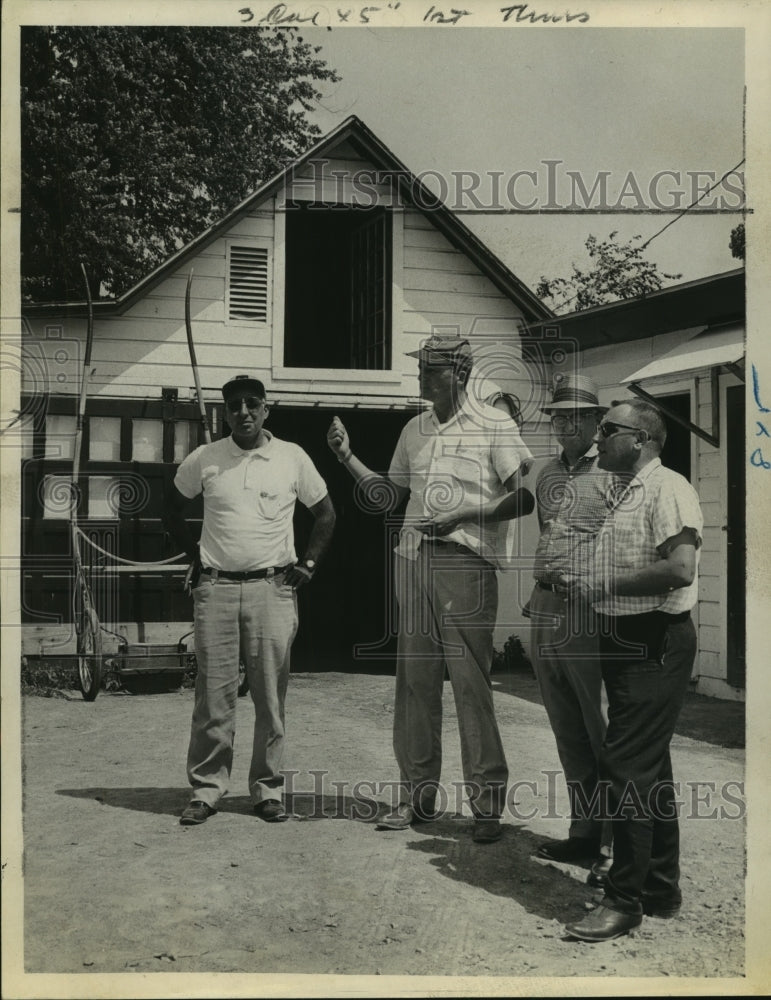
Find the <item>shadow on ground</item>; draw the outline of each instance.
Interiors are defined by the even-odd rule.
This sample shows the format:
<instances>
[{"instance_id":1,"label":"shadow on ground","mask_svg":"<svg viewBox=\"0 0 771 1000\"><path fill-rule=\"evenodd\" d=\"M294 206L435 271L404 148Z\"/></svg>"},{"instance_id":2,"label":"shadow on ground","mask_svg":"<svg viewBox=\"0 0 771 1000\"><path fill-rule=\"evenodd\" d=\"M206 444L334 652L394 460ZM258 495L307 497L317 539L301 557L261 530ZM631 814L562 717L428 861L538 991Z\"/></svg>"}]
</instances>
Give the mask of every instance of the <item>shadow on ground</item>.
<instances>
[{"instance_id":1,"label":"shadow on ground","mask_svg":"<svg viewBox=\"0 0 771 1000\"><path fill-rule=\"evenodd\" d=\"M190 799L190 790L178 787L117 787L96 786L81 788L58 789L55 794L85 800L92 800L109 807L175 817L180 815ZM285 794L285 805L290 821L311 821L338 819L367 823L377 823L392 811L389 804L361 796L315 794L309 791ZM224 814L244 815L254 819L253 806L248 796L228 796L219 801L217 811Z\"/></svg>"},{"instance_id":2,"label":"shadow on ground","mask_svg":"<svg viewBox=\"0 0 771 1000\"><path fill-rule=\"evenodd\" d=\"M406 845L408 850L425 854L430 857L430 863L443 877L481 889L493 896L513 899L527 911L543 919L563 923L568 916L574 916L583 910L589 891L585 883L585 875L580 869L589 865L558 866L533 858L537 847L545 842L544 837L535 835L522 826L504 824L502 838L497 842L481 846L474 843L472 837L473 822L468 818L453 817L413 828L422 835L420 840L411 840Z\"/></svg>"},{"instance_id":3,"label":"shadow on ground","mask_svg":"<svg viewBox=\"0 0 771 1000\"><path fill-rule=\"evenodd\" d=\"M726 748L745 748L745 703L729 701L688 692L676 729L676 734ZM493 689L497 692L514 696L539 705L543 703L536 679L530 672L518 671L495 672L492 677Z\"/></svg>"}]
</instances>

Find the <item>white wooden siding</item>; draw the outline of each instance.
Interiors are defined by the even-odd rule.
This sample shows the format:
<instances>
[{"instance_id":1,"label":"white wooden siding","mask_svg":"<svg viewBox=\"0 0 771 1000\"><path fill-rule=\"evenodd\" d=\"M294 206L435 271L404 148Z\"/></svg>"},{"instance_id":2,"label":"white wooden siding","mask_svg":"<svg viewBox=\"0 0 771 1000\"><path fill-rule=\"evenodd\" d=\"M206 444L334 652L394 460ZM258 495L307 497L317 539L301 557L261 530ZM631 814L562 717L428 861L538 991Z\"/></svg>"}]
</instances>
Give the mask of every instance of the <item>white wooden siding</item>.
<instances>
[{"instance_id":1,"label":"white wooden siding","mask_svg":"<svg viewBox=\"0 0 771 1000\"><path fill-rule=\"evenodd\" d=\"M338 399L341 392L403 406L417 396L417 362L406 355L435 331L456 332L469 338L478 350L500 343L515 361L521 358L518 332L522 324L522 314L462 252L454 248L428 217L413 209L395 209L393 219L392 372L355 372L336 370L287 370L283 366L284 229L282 207L285 198L314 199L319 192L330 200L353 201L356 192L349 176L373 166L355 155L351 147L341 145L334 156L328 156L319 179L309 166L295 176L287 190L246 215L184 267L179 268L122 315L99 319L95 323L91 393L104 396L158 397L161 387L174 387L187 396L192 382L184 320L184 298L188 275L192 267L191 318L202 386L215 399L217 388L237 372L252 371L260 375L274 397L312 390L323 402L326 397ZM271 279L268 323L225 320L228 243L233 241L268 247ZM34 338L52 373L51 391L77 394L85 321L54 318L33 322ZM72 359L66 364L52 363L60 344L45 339L45 326L62 324L64 339L72 341ZM392 204L390 185L378 185L379 204ZM350 175L340 184L333 173ZM54 382L54 374L64 374L64 381Z\"/></svg>"}]
</instances>

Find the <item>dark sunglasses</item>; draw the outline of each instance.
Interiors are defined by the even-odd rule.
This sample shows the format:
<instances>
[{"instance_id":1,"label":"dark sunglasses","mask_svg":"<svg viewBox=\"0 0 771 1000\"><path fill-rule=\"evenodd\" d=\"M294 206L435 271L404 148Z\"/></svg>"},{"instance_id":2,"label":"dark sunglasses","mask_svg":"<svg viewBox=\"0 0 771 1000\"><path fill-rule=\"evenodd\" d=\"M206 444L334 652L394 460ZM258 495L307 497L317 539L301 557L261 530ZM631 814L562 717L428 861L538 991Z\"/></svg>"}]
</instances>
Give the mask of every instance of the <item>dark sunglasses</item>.
<instances>
[{"instance_id":1,"label":"dark sunglasses","mask_svg":"<svg viewBox=\"0 0 771 1000\"><path fill-rule=\"evenodd\" d=\"M601 421L598 426L598 431L601 436L606 439L624 430L628 432L640 432L648 436L648 432L641 428L609 421Z\"/></svg>"},{"instance_id":2,"label":"dark sunglasses","mask_svg":"<svg viewBox=\"0 0 771 1000\"><path fill-rule=\"evenodd\" d=\"M264 400L254 396L247 397L232 397L227 400L225 404L228 410L232 412L239 412L243 403L245 404L248 410L252 411L257 410L264 404Z\"/></svg>"}]
</instances>

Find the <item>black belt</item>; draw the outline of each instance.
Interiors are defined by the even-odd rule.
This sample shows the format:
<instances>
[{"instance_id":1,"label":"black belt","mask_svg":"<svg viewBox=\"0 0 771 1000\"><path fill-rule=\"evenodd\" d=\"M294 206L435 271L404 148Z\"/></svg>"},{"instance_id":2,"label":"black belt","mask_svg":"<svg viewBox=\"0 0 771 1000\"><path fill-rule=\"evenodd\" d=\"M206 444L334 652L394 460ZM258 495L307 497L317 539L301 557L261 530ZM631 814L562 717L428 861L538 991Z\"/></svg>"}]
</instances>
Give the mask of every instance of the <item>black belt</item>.
<instances>
[{"instance_id":1,"label":"black belt","mask_svg":"<svg viewBox=\"0 0 771 1000\"><path fill-rule=\"evenodd\" d=\"M454 549L457 554L466 556L469 555L484 562L488 568L495 570L496 567L486 558L467 546L454 540L438 536L424 535L424 539L422 544L430 544L438 546L439 550L444 549L446 555Z\"/></svg>"},{"instance_id":2,"label":"black belt","mask_svg":"<svg viewBox=\"0 0 771 1000\"><path fill-rule=\"evenodd\" d=\"M230 580L245 581L268 578L286 571L292 567L295 563L291 563L278 567L268 567L251 571L227 571L203 567L201 571L204 574L216 574L216 577Z\"/></svg>"},{"instance_id":3,"label":"black belt","mask_svg":"<svg viewBox=\"0 0 771 1000\"><path fill-rule=\"evenodd\" d=\"M446 548L453 546L460 550L473 555L479 555L462 543L457 542L453 539L446 538L438 536L424 535L423 543L437 545L441 548Z\"/></svg>"},{"instance_id":4,"label":"black belt","mask_svg":"<svg viewBox=\"0 0 771 1000\"><path fill-rule=\"evenodd\" d=\"M565 588L554 584L536 581L536 586L541 589L551 592L563 592Z\"/></svg>"}]
</instances>

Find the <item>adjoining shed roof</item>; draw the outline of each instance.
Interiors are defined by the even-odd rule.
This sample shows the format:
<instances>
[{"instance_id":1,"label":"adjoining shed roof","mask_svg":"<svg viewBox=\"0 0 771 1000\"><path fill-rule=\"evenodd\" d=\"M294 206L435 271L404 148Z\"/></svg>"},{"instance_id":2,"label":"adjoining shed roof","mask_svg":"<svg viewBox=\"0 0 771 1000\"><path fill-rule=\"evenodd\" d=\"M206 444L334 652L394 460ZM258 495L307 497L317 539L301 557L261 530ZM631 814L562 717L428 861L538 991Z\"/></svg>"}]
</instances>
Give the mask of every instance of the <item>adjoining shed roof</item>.
<instances>
[{"instance_id":1,"label":"adjoining shed roof","mask_svg":"<svg viewBox=\"0 0 771 1000\"><path fill-rule=\"evenodd\" d=\"M378 168L392 173L405 204L414 205L458 249L467 255L502 293L520 308L527 323L547 320L553 313L486 245L465 226L461 220L412 174L359 118L351 116L302 155L263 184L217 222L205 230L121 296L113 300L93 303L95 314L120 314L151 290L172 272L182 267L212 242L228 231L245 215L281 190L294 173L311 161L330 152L335 147L346 141ZM56 312L78 313L85 312L86 302L31 303L24 306L24 311L29 314Z\"/></svg>"},{"instance_id":2,"label":"adjoining shed roof","mask_svg":"<svg viewBox=\"0 0 771 1000\"><path fill-rule=\"evenodd\" d=\"M745 354L745 333L743 325L732 325L727 327L700 330L690 339L621 380L624 383L637 382L694 371L701 368L711 368L717 366L736 364Z\"/></svg>"},{"instance_id":3,"label":"adjoining shed roof","mask_svg":"<svg viewBox=\"0 0 771 1000\"><path fill-rule=\"evenodd\" d=\"M745 313L745 284L744 267L679 284L642 296L555 317L548 321L531 325L528 331L529 337L537 337L547 326L551 329L559 328L561 336L575 340L582 349L630 341L686 328L714 326L743 320Z\"/></svg>"}]
</instances>

